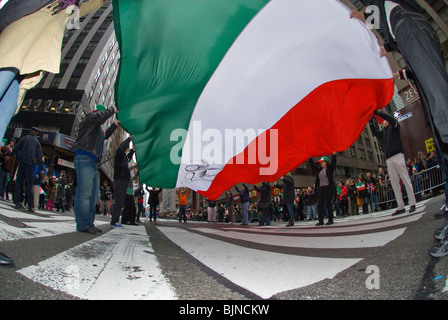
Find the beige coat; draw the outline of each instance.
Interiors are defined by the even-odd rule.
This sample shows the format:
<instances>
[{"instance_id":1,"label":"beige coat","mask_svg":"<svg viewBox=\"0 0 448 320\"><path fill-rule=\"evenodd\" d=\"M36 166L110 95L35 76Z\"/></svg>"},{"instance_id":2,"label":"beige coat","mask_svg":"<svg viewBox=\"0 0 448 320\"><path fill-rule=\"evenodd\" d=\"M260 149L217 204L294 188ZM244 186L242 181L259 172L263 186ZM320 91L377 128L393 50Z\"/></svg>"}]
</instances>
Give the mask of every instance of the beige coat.
<instances>
[{"instance_id":1,"label":"beige coat","mask_svg":"<svg viewBox=\"0 0 448 320\"><path fill-rule=\"evenodd\" d=\"M0 68L4 68L13 67L18 69L21 75L25 75L25 79L21 82L17 110L17 112L25 96L26 90L31 89L39 83L43 77L44 72L59 73L61 60L61 49L65 28L72 10L63 10L57 14L52 15L53 8L59 2L55 1L50 6L46 6L34 13L24 17L7 26L0 35ZM105 0L91 0L82 4L79 11L80 17L100 8L103 4Z\"/></svg>"}]
</instances>

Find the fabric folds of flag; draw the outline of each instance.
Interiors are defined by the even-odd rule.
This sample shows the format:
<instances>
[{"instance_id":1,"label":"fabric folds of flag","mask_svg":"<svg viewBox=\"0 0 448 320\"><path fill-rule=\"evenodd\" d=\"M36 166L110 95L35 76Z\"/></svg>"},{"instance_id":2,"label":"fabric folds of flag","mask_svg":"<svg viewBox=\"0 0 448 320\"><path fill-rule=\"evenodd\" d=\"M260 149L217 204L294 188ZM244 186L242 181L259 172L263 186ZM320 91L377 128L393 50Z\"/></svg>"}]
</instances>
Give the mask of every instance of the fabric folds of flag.
<instances>
[{"instance_id":1,"label":"fabric folds of flag","mask_svg":"<svg viewBox=\"0 0 448 320\"><path fill-rule=\"evenodd\" d=\"M250 0L196 0L192 1L178 0L114 0L115 29L121 52L121 62L115 90L119 121L133 135L142 183L163 188L188 187L214 200L238 182L253 183L275 180L293 169L312 156L320 156L347 149L358 137L376 109L385 107L392 97L394 89L391 70L385 58L380 58L377 39L359 20L349 19L350 10L336 0Z\"/></svg>"}]
</instances>

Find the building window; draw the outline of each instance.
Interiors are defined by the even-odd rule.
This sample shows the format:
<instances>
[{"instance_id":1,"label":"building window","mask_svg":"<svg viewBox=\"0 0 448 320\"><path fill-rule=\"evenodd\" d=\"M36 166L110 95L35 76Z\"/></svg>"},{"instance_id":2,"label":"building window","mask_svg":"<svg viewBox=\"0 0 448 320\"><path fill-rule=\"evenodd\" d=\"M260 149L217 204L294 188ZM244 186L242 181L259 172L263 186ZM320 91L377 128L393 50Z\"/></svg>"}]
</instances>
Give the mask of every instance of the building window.
<instances>
[{"instance_id":1,"label":"building window","mask_svg":"<svg viewBox=\"0 0 448 320\"><path fill-rule=\"evenodd\" d=\"M61 82L62 78L60 75L55 75L50 85L50 88L58 88Z\"/></svg>"}]
</instances>

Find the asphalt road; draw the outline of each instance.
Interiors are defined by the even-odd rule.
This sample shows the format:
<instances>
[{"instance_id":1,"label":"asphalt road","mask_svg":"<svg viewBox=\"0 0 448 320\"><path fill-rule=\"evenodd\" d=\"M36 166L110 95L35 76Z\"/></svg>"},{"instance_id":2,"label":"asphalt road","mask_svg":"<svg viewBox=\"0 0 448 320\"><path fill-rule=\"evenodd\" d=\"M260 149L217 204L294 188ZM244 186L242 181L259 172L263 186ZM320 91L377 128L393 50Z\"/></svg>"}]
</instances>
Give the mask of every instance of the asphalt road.
<instances>
[{"instance_id":1,"label":"asphalt road","mask_svg":"<svg viewBox=\"0 0 448 320\"><path fill-rule=\"evenodd\" d=\"M269 227L231 225L222 223L210 224L199 222L180 223L171 221L146 222L139 226L127 226L118 232L109 226L107 217L97 217L97 224L104 232L94 235L71 231L74 224L72 211L61 214L40 211L36 216L13 210L10 203L0 202L0 251L14 258L15 266L11 268L0 268L0 300L67 300L90 299L155 299L183 301L259 301L264 299L289 301L308 300L448 300L448 258L434 259L427 252L436 242L432 233L447 220L433 218L441 206L443 197L438 197L419 203L417 213L390 218L390 212L378 213L347 218L338 218L333 226L314 227L314 222L297 222L293 228L285 228L283 222L276 222ZM87 286L84 292L75 294L56 281L56 274L65 268L70 258L77 259L70 263L80 265L85 261L93 269L103 268L91 279L84 275L80 283ZM152 289L126 296L118 294L150 284ZM141 276L142 269L152 269L149 280ZM136 264L116 269L124 261Z\"/></svg>"}]
</instances>

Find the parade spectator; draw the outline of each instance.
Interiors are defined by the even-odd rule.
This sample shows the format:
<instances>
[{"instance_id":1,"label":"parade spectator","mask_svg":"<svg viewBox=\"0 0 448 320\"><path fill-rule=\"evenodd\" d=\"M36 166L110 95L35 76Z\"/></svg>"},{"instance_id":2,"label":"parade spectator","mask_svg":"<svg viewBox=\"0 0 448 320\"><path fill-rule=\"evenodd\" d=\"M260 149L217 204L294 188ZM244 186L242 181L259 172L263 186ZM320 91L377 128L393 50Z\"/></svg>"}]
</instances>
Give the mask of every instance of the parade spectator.
<instances>
[{"instance_id":1,"label":"parade spectator","mask_svg":"<svg viewBox=\"0 0 448 320\"><path fill-rule=\"evenodd\" d=\"M307 190L307 194L305 199L307 207L308 213L308 219L311 220L316 220L317 218L317 201L316 194L314 188L310 187L308 187Z\"/></svg>"},{"instance_id":2,"label":"parade spectator","mask_svg":"<svg viewBox=\"0 0 448 320\"><path fill-rule=\"evenodd\" d=\"M149 189L149 187L146 187L146 191L147 190L149 194L148 203L150 207L149 210L149 221L152 221L153 218L155 223L157 219L157 207L159 204L159 195L162 191L162 189L153 188Z\"/></svg>"},{"instance_id":3,"label":"parade spectator","mask_svg":"<svg viewBox=\"0 0 448 320\"><path fill-rule=\"evenodd\" d=\"M217 211L218 218L218 222L224 222L225 209L223 205L223 203L222 203L220 204L219 205Z\"/></svg>"},{"instance_id":4,"label":"parade spectator","mask_svg":"<svg viewBox=\"0 0 448 320\"><path fill-rule=\"evenodd\" d=\"M356 185L354 179L350 179L347 187L349 204L350 208L350 214L353 215L358 215L359 213L358 202L357 204L358 193Z\"/></svg>"},{"instance_id":5,"label":"parade spectator","mask_svg":"<svg viewBox=\"0 0 448 320\"><path fill-rule=\"evenodd\" d=\"M304 196L305 198L304 192L300 189L296 192L295 205L297 209L297 216L300 221L302 221L305 219L304 214L305 207L304 202Z\"/></svg>"},{"instance_id":6,"label":"parade spectator","mask_svg":"<svg viewBox=\"0 0 448 320\"><path fill-rule=\"evenodd\" d=\"M42 210L45 210L46 206L46 198L48 191L48 175L44 178L46 179L42 179L40 186L42 192L39 193L39 203L38 208Z\"/></svg>"},{"instance_id":7,"label":"parade spectator","mask_svg":"<svg viewBox=\"0 0 448 320\"><path fill-rule=\"evenodd\" d=\"M36 163L34 167L33 176L34 174L33 193L33 200L34 198L33 208L35 209L39 208L40 192L41 188L41 184L45 179L47 172L45 164L43 162L43 167L44 175L45 176L41 177L41 173L39 171L39 167L37 163Z\"/></svg>"},{"instance_id":8,"label":"parade spectator","mask_svg":"<svg viewBox=\"0 0 448 320\"><path fill-rule=\"evenodd\" d=\"M401 180L406 190L408 196L410 207L409 212L414 212L416 201L411 181L406 168L406 163L404 155L403 147L400 135L400 129L398 121L392 116L384 112L375 111L375 113L382 121L383 130L379 131L374 123L376 117L373 117L370 123L370 127L373 134L377 137L383 148L385 154L388 171L389 176L395 196L398 205L397 209L393 214L394 216L405 212L405 208L403 198L401 191L400 180Z\"/></svg>"},{"instance_id":9,"label":"parade spectator","mask_svg":"<svg viewBox=\"0 0 448 320\"><path fill-rule=\"evenodd\" d=\"M33 127L31 130L30 134L22 138L13 149L10 154L11 155L18 154L18 165L14 194L14 201L16 210L22 207L20 203L21 201L21 193L24 180L25 180L26 189L26 200L28 207L28 212L34 213L35 211L32 207L34 203L33 191L34 173L34 166L36 162L42 179L45 175L43 168L42 151L40 143L37 138L39 132L39 128Z\"/></svg>"},{"instance_id":10,"label":"parade spectator","mask_svg":"<svg viewBox=\"0 0 448 320\"><path fill-rule=\"evenodd\" d=\"M141 222L140 220L140 216L143 215L144 215L145 211L143 201L144 203L144 198L145 192L143 186L140 184L139 184L137 189L134 194L137 200L137 210L136 221L137 223Z\"/></svg>"},{"instance_id":11,"label":"parade spectator","mask_svg":"<svg viewBox=\"0 0 448 320\"><path fill-rule=\"evenodd\" d=\"M113 184L115 200L112 206L111 211L111 226L120 228L123 227L119 222L121 213L125 206L126 201L126 197L128 185L131 179L131 175L130 170L128 163L129 161L128 154L130 151L129 145L133 136L131 134L127 139L122 142L118 148L115 153L114 160L114 182ZM128 220L123 222L129 222Z\"/></svg>"},{"instance_id":12,"label":"parade spectator","mask_svg":"<svg viewBox=\"0 0 448 320\"><path fill-rule=\"evenodd\" d=\"M283 190L283 204L287 206L286 207L288 212L288 222L285 226L293 226L294 224L294 209L295 193L295 189L294 182L290 173L289 173L281 178L283 184L277 184L274 186Z\"/></svg>"},{"instance_id":13,"label":"parade spectator","mask_svg":"<svg viewBox=\"0 0 448 320\"><path fill-rule=\"evenodd\" d=\"M419 201L421 198L421 177L422 177L421 173L424 169L422 164L417 157L414 157L414 158L411 163L411 181L413 185L415 194L416 201Z\"/></svg>"},{"instance_id":14,"label":"parade spectator","mask_svg":"<svg viewBox=\"0 0 448 320\"><path fill-rule=\"evenodd\" d=\"M14 168L15 164L16 156L10 154L15 144L15 138L11 138L1 150L0 155L0 199L3 200L6 194L7 197L7 186L9 178L14 176Z\"/></svg>"},{"instance_id":15,"label":"parade spectator","mask_svg":"<svg viewBox=\"0 0 448 320\"><path fill-rule=\"evenodd\" d=\"M216 221L216 201L208 199L208 206L207 211L208 215L207 220L209 223L211 222L215 223Z\"/></svg>"},{"instance_id":16,"label":"parade spectator","mask_svg":"<svg viewBox=\"0 0 448 320\"><path fill-rule=\"evenodd\" d=\"M95 233L102 231L95 227L94 223L96 211L95 207L99 196L99 185L100 181L98 173L98 162L100 161L103 148L103 142L111 136L118 126L119 123L116 119L104 133L101 126L118 111L115 107L108 109L99 104L93 111L89 113L82 119L80 123L76 142L77 148L75 152L74 164L76 172L77 182L77 186L74 205L74 210L77 230L82 232Z\"/></svg>"},{"instance_id":17,"label":"parade spectator","mask_svg":"<svg viewBox=\"0 0 448 320\"><path fill-rule=\"evenodd\" d=\"M67 183L67 184L65 188L65 198L66 200L65 207L67 211L70 211L70 209L73 205L73 186L72 182Z\"/></svg>"},{"instance_id":18,"label":"parade spectator","mask_svg":"<svg viewBox=\"0 0 448 320\"><path fill-rule=\"evenodd\" d=\"M242 189L240 190L237 185L235 187L236 191L240 194L241 205L242 219L242 225L248 225L249 223L248 219L249 203L249 190L246 184L242 183Z\"/></svg>"},{"instance_id":19,"label":"parade spectator","mask_svg":"<svg viewBox=\"0 0 448 320\"><path fill-rule=\"evenodd\" d=\"M334 152L332 156L331 164L327 157L322 157L318 162L319 166L316 166L312 158L309 158L310 165L313 171L317 173L315 185L317 196L318 217L319 221L316 226L324 225L325 208L327 209L329 217L328 220L327 225L330 225L334 223L333 219L333 215L332 200L336 193L335 184L333 178L333 173L336 167L336 152Z\"/></svg>"},{"instance_id":20,"label":"parade spectator","mask_svg":"<svg viewBox=\"0 0 448 320\"><path fill-rule=\"evenodd\" d=\"M363 214L367 214L369 213L369 209L368 209L370 201L370 199L368 189L368 185L366 177L361 172L358 177L358 181L356 184L358 198L361 199L362 204Z\"/></svg>"},{"instance_id":21,"label":"parade spectator","mask_svg":"<svg viewBox=\"0 0 448 320\"><path fill-rule=\"evenodd\" d=\"M270 219L269 218L269 214L271 206L271 187L269 183L270 182L262 182L262 184L259 188L258 186L254 185L254 189L260 192L260 198L258 203L257 204L257 209L260 211L259 226L270 225L271 223Z\"/></svg>"},{"instance_id":22,"label":"parade spectator","mask_svg":"<svg viewBox=\"0 0 448 320\"><path fill-rule=\"evenodd\" d=\"M187 188L179 188L177 191L178 196L179 200L179 222L181 222L183 220L185 224L187 221L186 212L187 204L187 200L189 193L189 189ZM215 205L216 207L216 202Z\"/></svg>"},{"instance_id":23,"label":"parade spectator","mask_svg":"<svg viewBox=\"0 0 448 320\"><path fill-rule=\"evenodd\" d=\"M65 203L64 205L65 199L65 188L67 184L67 179L66 174L64 170L63 171L62 169L60 178L58 179L57 188L56 198L57 208L57 212L61 211L65 213Z\"/></svg>"},{"instance_id":24,"label":"parade spectator","mask_svg":"<svg viewBox=\"0 0 448 320\"><path fill-rule=\"evenodd\" d=\"M387 184L382 175L379 175L377 184L376 186L377 194L379 198L380 202L380 206L381 210L383 210L387 209L387 201L386 203L387 197Z\"/></svg>"},{"instance_id":25,"label":"parade spectator","mask_svg":"<svg viewBox=\"0 0 448 320\"><path fill-rule=\"evenodd\" d=\"M137 180L138 176L137 164L133 164L129 169L130 173L130 178L127 183L126 189L125 202L122 214L122 219L121 224L134 225L138 225L136 222L136 206L134 193L136 189L137 191L138 185L134 185L134 181ZM127 153L128 162L130 162L134 154L134 148Z\"/></svg>"},{"instance_id":26,"label":"parade spectator","mask_svg":"<svg viewBox=\"0 0 448 320\"><path fill-rule=\"evenodd\" d=\"M47 199L46 210L53 211L54 204L56 197L57 188L56 184L57 180L55 176L53 176L49 179L48 184L48 188Z\"/></svg>"},{"instance_id":27,"label":"parade spectator","mask_svg":"<svg viewBox=\"0 0 448 320\"><path fill-rule=\"evenodd\" d=\"M103 215L106 215L110 214L110 202L112 198L112 192L110 187L109 186L108 181L105 180L102 185L100 189L100 203L101 211Z\"/></svg>"},{"instance_id":28,"label":"parade spectator","mask_svg":"<svg viewBox=\"0 0 448 320\"><path fill-rule=\"evenodd\" d=\"M378 199L376 194L376 190L377 180L375 176L370 173L372 172L367 172L366 177L367 184L368 188L369 197L369 201L371 212L374 212L379 210L378 203Z\"/></svg>"},{"instance_id":29,"label":"parade spectator","mask_svg":"<svg viewBox=\"0 0 448 320\"><path fill-rule=\"evenodd\" d=\"M234 202L233 195L230 189L225 192L226 198L226 207L228 211L228 220L229 224L231 224L235 223L234 206Z\"/></svg>"},{"instance_id":30,"label":"parade spectator","mask_svg":"<svg viewBox=\"0 0 448 320\"><path fill-rule=\"evenodd\" d=\"M341 214L342 216L346 216L348 213L348 190L346 186L345 186L343 182L338 182L338 187L340 191L338 197L340 205Z\"/></svg>"}]
</instances>

